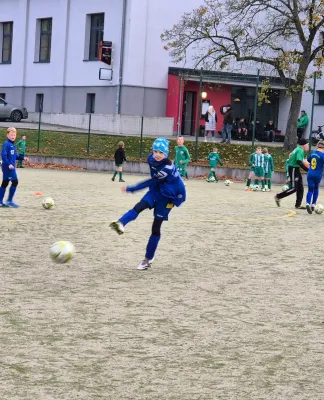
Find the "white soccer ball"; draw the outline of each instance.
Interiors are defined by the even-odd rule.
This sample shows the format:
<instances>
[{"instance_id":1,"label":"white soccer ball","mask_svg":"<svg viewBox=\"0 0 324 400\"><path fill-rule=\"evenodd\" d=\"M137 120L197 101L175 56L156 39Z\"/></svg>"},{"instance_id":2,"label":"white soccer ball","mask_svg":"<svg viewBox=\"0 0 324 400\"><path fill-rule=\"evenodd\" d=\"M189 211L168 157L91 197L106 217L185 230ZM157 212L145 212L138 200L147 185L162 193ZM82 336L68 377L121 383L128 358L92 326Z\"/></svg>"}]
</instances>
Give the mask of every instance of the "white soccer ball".
<instances>
[{"instance_id":1,"label":"white soccer ball","mask_svg":"<svg viewBox=\"0 0 324 400\"><path fill-rule=\"evenodd\" d=\"M50 256L54 262L61 264L69 262L72 258L74 254L75 250L74 246L71 242L67 241L58 241L51 246L50 251Z\"/></svg>"},{"instance_id":2,"label":"white soccer ball","mask_svg":"<svg viewBox=\"0 0 324 400\"><path fill-rule=\"evenodd\" d=\"M314 213L321 214L322 214L324 209L324 206L321 204L317 204L315 207L314 211L316 212Z\"/></svg>"},{"instance_id":3,"label":"white soccer ball","mask_svg":"<svg viewBox=\"0 0 324 400\"><path fill-rule=\"evenodd\" d=\"M225 180L224 184L227 186L230 186L231 183L230 180Z\"/></svg>"},{"instance_id":4,"label":"white soccer ball","mask_svg":"<svg viewBox=\"0 0 324 400\"><path fill-rule=\"evenodd\" d=\"M209 178L209 182L214 182L215 181L215 177L213 176L212 176Z\"/></svg>"},{"instance_id":5,"label":"white soccer ball","mask_svg":"<svg viewBox=\"0 0 324 400\"><path fill-rule=\"evenodd\" d=\"M282 187L282 191L285 191L289 189L289 186L287 185L283 185Z\"/></svg>"},{"instance_id":6,"label":"white soccer ball","mask_svg":"<svg viewBox=\"0 0 324 400\"><path fill-rule=\"evenodd\" d=\"M53 199L49 197L47 197L42 200L42 206L46 209L51 209L54 205L55 204Z\"/></svg>"},{"instance_id":7,"label":"white soccer ball","mask_svg":"<svg viewBox=\"0 0 324 400\"><path fill-rule=\"evenodd\" d=\"M253 185L253 191L259 191L260 189L259 185Z\"/></svg>"}]
</instances>

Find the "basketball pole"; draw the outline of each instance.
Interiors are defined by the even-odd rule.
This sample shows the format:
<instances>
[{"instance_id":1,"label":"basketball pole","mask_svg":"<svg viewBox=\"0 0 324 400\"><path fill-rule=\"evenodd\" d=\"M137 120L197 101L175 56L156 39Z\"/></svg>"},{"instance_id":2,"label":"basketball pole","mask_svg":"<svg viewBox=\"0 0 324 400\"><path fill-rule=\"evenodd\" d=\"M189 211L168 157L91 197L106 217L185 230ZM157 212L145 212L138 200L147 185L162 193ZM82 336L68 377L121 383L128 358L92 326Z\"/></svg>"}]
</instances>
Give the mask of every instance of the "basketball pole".
<instances>
[{"instance_id":1,"label":"basketball pole","mask_svg":"<svg viewBox=\"0 0 324 400\"><path fill-rule=\"evenodd\" d=\"M254 121L253 125L252 134L252 144L251 153L255 152L254 151L255 134L256 128L256 117L258 100L258 96L259 80L259 75L260 71L258 68L257 73L256 90L255 94L254 109L254 116L253 121Z\"/></svg>"}]
</instances>

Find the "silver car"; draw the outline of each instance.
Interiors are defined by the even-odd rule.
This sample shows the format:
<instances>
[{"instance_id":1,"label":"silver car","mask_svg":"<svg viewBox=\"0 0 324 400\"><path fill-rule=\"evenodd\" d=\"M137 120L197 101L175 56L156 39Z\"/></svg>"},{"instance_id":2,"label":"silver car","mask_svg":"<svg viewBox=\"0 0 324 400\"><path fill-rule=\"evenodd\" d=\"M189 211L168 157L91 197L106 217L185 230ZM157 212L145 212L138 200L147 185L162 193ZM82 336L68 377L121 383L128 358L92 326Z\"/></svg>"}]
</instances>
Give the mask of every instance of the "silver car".
<instances>
[{"instance_id":1,"label":"silver car","mask_svg":"<svg viewBox=\"0 0 324 400\"><path fill-rule=\"evenodd\" d=\"M0 121L1 119L5 120L9 119L14 122L18 122L22 119L27 119L28 117L28 113L27 109L22 107L16 106L5 101L4 99L0 98Z\"/></svg>"}]
</instances>

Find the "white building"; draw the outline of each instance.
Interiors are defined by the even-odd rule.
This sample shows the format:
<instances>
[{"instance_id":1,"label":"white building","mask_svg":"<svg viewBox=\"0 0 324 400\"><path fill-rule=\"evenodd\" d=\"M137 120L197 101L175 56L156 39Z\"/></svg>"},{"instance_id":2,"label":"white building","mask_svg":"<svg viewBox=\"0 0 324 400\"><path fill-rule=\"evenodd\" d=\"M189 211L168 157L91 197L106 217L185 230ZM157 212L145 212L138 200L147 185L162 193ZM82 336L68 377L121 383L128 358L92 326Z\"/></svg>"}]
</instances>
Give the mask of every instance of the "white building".
<instances>
[{"instance_id":1,"label":"white building","mask_svg":"<svg viewBox=\"0 0 324 400\"><path fill-rule=\"evenodd\" d=\"M185 11L190 11L201 4L202 0L166 0L158 3L153 0L0 0L0 97L5 97L7 101L17 104L22 104L30 111L36 111L42 101L44 112L84 113L89 112L108 114L120 113L134 115L159 116L174 116L178 121L183 113L189 114L182 103L177 105L169 99L171 94L169 67L173 66L160 40L160 35L164 29L172 26ZM274 119L279 129L285 129L289 105L281 84L277 83L278 94L275 113L269 109L264 110L264 118ZM219 97L219 102L224 100L231 101L243 87L250 93L254 83L247 82L243 75L241 81L228 78L223 82L227 96ZM100 40L112 42L112 63L111 68L98 60L98 45ZM99 68L112 69L112 80L99 80ZM316 124L321 122L319 114L322 107L316 106ZM190 118L194 122L196 112L192 106ZM304 107L310 113L309 100L307 96ZM317 95L324 104L324 90ZM190 91L197 94L197 88L192 87ZM219 78L213 77L214 82L219 83ZM181 98L187 97L185 92ZM319 84L324 89L324 84ZM191 98L197 103L197 99Z\"/></svg>"}]
</instances>

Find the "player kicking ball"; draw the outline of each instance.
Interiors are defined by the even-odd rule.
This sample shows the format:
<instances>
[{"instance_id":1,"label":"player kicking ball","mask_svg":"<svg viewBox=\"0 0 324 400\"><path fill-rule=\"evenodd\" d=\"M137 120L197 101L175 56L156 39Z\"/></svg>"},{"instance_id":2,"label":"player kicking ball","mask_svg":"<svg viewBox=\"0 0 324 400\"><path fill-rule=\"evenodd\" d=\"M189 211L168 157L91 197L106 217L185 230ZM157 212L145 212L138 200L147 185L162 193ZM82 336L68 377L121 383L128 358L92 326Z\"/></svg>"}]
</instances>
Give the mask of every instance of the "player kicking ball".
<instances>
[{"instance_id":1,"label":"player kicking ball","mask_svg":"<svg viewBox=\"0 0 324 400\"><path fill-rule=\"evenodd\" d=\"M136 219L140 213L146 209L153 209L154 217L151 235L147 244L145 256L143 260L137 267L138 270L147 270L153 262L156 250L161 237L161 226L163 222L168 220L168 216L172 208L175 206L179 207L186 199L186 191L185 186L176 167L168 157L169 151L169 143L167 139L159 138L153 142L153 151L148 157L147 161L150 167L151 179L139 183L133 186L127 186L122 189L123 192L132 193L147 188L149 189L142 199L130 210L117 220L111 223L109 226L119 234L123 234L125 226L130 222Z\"/></svg>"}]
</instances>

